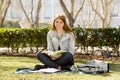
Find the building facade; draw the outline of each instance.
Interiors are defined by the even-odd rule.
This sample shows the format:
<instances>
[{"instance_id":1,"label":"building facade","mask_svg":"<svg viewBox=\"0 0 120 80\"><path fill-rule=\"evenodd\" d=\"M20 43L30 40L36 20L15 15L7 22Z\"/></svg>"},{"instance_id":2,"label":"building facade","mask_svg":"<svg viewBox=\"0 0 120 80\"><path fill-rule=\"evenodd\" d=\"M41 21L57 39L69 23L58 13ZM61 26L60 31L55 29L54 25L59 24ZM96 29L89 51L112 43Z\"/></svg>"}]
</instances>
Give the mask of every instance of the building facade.
<instances>
[{"instance_id":1,"label":"building facade","mask_svg":"<svg viewBox=\"0 0 120 80\"><path fill-rule=\"evenodd\" d=\"M61 6L60 5L59 1L57 0L42 0L42 7L40 13L39 21L43 23L51 23L56 15L60 13L64 14L64 13ZM7 14L6 19L18 19L23 20L25 18L24 14L21 9L19 4L18 0L12 0L12 2L8 10ZM110 23L110 26L113 27L119 27L120 25L120 0L116 0L116 1L113 13L112 14L112 19ZM24 4L25 9L27 12L27 14L30 14L31 8L31 2L27 2L29 1L27 0L22 0L23 6ZM80 20L80 16L79 15L74 25L80 24L80 25L82 24ZM67 9L71 10L70 9L70 1L66 1L64 0L65 4L67 5ZM79 5L81 0L76 0L75 5L76 10L75 8L76 11L77 7L81 6ZM88 15L86 10L88 9L84 9L84 13L83 15L84 19L86 19L86 15ZM34 5L37 5L38 0L33 0L34 1ZM93 24L97 27L98 26L100 25L96 25L100 22L98 21L99 22L95 21L97 22ZM35 16L35 11L33 11L33 16ZM34 9L36 9L36 6L34 6ZM86 1L86 5L88 5L87 3ZM30 1L32 0L29 0Z\"/></svg>"}]
</instances>

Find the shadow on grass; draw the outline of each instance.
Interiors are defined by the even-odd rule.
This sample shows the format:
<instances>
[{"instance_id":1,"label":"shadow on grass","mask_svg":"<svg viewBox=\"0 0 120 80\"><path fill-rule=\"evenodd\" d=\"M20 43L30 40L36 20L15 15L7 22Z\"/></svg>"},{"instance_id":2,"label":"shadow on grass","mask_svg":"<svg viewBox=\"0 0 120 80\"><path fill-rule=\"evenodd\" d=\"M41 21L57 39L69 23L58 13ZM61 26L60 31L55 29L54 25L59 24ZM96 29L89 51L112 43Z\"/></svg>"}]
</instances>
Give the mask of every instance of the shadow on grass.
<instances>
[{"instance_id":1,"label":"shadow on grass","mask_svg":"<svg viewBox=\"0 0 120 80\"><path fill-rule=\"evenodd\" d=\"M110 71L120 72L120 64L118 64L110 63Z\"/></svg>"},{"instance_id":2,"label":"shadow on grass","mask_svg":"<svg viewBox=\"0 0 120 80\"><path fill-rule=\"evenodd\" d=\"M18 66L8 66L0 65L0 67L1 71L5 71L14 70L20 67Z\"/></svg>"}]
</instances>

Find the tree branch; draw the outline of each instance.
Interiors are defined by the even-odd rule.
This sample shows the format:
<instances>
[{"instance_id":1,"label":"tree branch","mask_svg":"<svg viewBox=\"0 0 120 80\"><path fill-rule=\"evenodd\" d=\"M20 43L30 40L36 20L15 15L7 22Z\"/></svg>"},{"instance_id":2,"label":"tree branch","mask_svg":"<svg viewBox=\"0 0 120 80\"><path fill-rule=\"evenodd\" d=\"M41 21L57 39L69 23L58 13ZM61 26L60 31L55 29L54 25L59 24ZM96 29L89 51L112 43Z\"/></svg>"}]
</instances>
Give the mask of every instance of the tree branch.
<instances>
[{"instance_id":1,"label":"tree branch","mask_svg":"<svg viewBox=\"0 0 120 80\"><path fill-rule=\"evenodd\" d=\"M35 22L35 26L38 27L39 19L39 14L41 9L42 3L41 5L41 0L39 0L38 3L36 13Z\"/></svg>"},{"instance_id":2,"label":"tree branch","mask_svg":"<svg viewBox=\"0 0 120 80\"><path fill-rule=\"evenodd\" d=\"M71 15L67 8L66 7L63 1L64 0L59 0L60 4L63 9L63 12L64 10L65 14L69 14L65 16L69 17L71 16Z\"/></svg>"},{"instance_id":3,"label":"tree branch","mask_svg":"<svg viewBox=\"0 0 120 80\"><path fill-rule=\"evenodd\" d=\"M82 9L84 4L85 0L83 0L83 1L78 11L77 12L75 17L74 20L77 20L75 19L79 16L78 15Z\"/></svg>"},{"instance_id":4,"label":"tree branch","mask_svg":"<svg viewBox=\"0 0 120 80\"><path fill-rule=\"evenodd\" d=\"M19 0L20 5L25 15L25 16L30 24L32 25L30 20L27 14L27 13L24 8L21 0Z\"/></svg>"},{"instance_id":5,"label":"tree branch","mask_svg":"<svg viewBox=\"0 0 120 80\"><path fill-rule=\"evenodd\" d=\"M102 19L103 19L102 15L93 7L93 2L90 0L90 3L93 11L97 13L98 16Z\"/></svg>"},{"instance_id":6,"label":"tree branch","mask_svg":"<svg viewBox=\"0 0 120 80\"><path fill-rule=\"evenodd\" d=\"M31 9L30 13L31 17L31 22L34 23L33 16L33 9L34 5L33 4L33 0L31 0Z\"/></svg>"},{"instance_id":7,"label":"tree branch","mask_svg":"<svg viewBox=\"0 0 120 80\"><path fill-rule=\"evenodd\" d=\"M74 14L74 0L70 0L71 2L71 15L73 18Z\"/></svg>"}]
</instances>

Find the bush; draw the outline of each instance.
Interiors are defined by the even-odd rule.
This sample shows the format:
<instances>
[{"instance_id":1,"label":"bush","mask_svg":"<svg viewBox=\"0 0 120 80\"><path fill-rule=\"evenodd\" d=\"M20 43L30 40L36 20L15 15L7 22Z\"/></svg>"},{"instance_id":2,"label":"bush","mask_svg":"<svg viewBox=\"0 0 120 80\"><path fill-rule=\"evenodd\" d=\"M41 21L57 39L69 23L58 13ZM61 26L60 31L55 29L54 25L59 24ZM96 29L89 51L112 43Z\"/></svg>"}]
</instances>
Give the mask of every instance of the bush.
<instances>
[{"instance_id":1,"label":"bush","mask_svg":"<svg viewBox=\"0 0 120 80\"><path fill-rule=\"evenodd\" d=\"M10 21L5 21L3 25L3 27L8 28L20 28L19 21L20 20L12 21L8 20Z\"/></svg>"},{"instance_id":2,"label":"bush","mask_svg":"<svg viewBox=\"0 0 120 80\"><path fill-rule=\"evenodd\" d=\"M19 48L30 47L30 48L32 47L36 47L38 51L38 47L42 47L46 48L47 44L46 38L47 36L47 32L48 32L50 28L46 27L44 28L31 28L27 29L19 28L0 28L0 47L6 47L14 49L12 50L17 50L17 53ZM75 28L72 29L74 30L76 37L76 46L78 47L83 46L85 51L85 47L91 46L93 49L92 53L93 51L94 53L94 47L97 47L108 46L112 48L114 52L115 52L119 53L120 37L120 28L117 29L117 28L98 29L83 29L79 27Z\"/></svg>"},{"instance_id":3,"label":"bush","mask_svg":"<svg viewBox=\"0 0 120 80\"><path fill-rule=\"evenodd\" d=\"M17 53L19 49L19 48L30 47L30 48L33 47L37 47L35 48L41 47L45 47L46 49L46 42L47 44L46 39L47 33L49 29L50 28L39 28L29 29L15 28L1 28L0 31L0 38L1 38L0 40L1 44L0 42L0 47L5 47L12 48L12 50L16 50Z\"/></svg>"}]
</instances>

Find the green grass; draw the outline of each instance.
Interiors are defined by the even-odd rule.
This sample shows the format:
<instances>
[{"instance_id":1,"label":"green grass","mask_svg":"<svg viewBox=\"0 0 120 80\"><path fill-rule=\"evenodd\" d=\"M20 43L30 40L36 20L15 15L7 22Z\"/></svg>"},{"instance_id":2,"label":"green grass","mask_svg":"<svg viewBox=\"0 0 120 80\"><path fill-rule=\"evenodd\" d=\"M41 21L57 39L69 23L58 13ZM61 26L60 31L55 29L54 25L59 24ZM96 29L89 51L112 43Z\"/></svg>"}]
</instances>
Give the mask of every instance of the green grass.
<instances>
[{"instance_id":1,"label":"green grass","mask_svg":"<svg viewBox=\"0 0 120 80\"><path fill-rule=\"evenodd\" d=\"M47 74L39 73L23 74L13 74L14 71L18 68L24 67L29 68L33 68L35 64L41 64L36 58L24 57L16 57L4 56L0 56L0 80L120 80L120 62L114 62L110 61L110 72L108 73L96 75L90 74L86 74L70 73L61 73ZM75 64L83 63L87 62L84 60L75 60Z\"/></svg>"}]
</instances>

